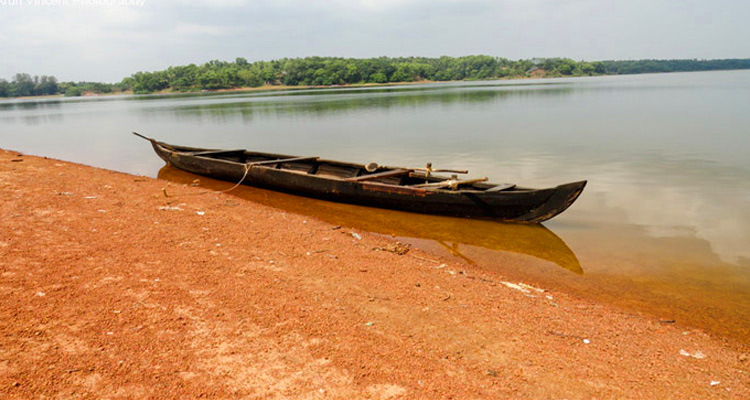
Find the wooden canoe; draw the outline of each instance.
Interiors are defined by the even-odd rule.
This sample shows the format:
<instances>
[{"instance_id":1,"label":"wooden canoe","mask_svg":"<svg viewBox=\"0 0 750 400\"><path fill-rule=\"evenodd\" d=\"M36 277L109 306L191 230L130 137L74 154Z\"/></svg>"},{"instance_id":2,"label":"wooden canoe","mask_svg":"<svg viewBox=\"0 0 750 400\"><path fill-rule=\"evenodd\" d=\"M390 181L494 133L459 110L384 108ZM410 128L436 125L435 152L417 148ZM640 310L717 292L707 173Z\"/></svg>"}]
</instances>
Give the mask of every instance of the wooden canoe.
<instances>
[{"instance_id":1,"label":"wooden canoe","mask_svg":"<svg viewBox=\"0 0 750 400\"><path fill-rule=\"evenodd\" d=\"M216 179L327 200L383 208L430 214L531 223L543 222L566 210L578 197L586 185L586 181L574 182L551 188L539 189L522 188L511 184L494 184L486 182L486 178L465 180L435 174L423 169L373 166L308 157L302 157L242 150L229 150L197 148L167 144L134 132L138 136L150 141L157 155L168 163L182 170Z\"/></svg>"}]
</instances>

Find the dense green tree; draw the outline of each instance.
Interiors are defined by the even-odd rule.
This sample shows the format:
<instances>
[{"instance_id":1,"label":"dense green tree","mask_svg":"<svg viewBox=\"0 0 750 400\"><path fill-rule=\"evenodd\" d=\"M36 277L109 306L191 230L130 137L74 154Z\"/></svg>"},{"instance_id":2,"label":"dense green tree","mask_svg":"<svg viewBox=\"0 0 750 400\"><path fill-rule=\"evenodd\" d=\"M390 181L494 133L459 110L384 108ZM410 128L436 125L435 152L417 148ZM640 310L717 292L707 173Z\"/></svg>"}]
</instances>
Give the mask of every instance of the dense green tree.
<instances>
[{"instance_id":1,"label":"dense green tree","mask_svg":"<svg viewBox=\"0 0 750 400\"><path fill-rule=\"evenodd\" d=\"M374 74L370 75L370 79L369 82L374 83L384 83L388 82L388 79L384 73L380 72L375 72Z\"/></svg>"},{"instance_id":2,"label":"dense green tree","mask_svg":"<svg viewBox=\"0 0 750 400\"><path fill-rule=\"evenodd\" d=\"M251 64L250 69L256 73L265 84L276 84L278 80L281 73L281 69L278 62L271 62L259 61Z\"/></svg>"},{"instance_id":3,"label":"dense green tree","mask_svg":"<svg viewBox=\"0 0 750 400\"><path fill-rule=\"evenodd\" d=\"M416 80L419 78L413 68L411 64L407 63L403 63L398 65L393 73L390 78L390 82L411 82Z\"/></svg>"},{"instance_id":4,"label":"dense green tree","mask_svg":"<svg viewBox=\"0 0 750 400\"><path fill-rule=\"evenodd\" d=\"M69 86L63 94L67 97L77 97L82 95L84 91L82 87L74 86Z\"/></svg>"},{"instance_id":5,"label":"dense green tree","mask_svg":"<svg viewBox=\"0 0 750 400\"><path fill-rule=\"evenodd\" d=\"M47 76L45 75L38 79L35 79L34 94L37 95L52 95L58 93L58 86L57 79L53 76Z\"/></svg>"},{"instance_id":6,"label":"dense green tree","mask_svg":"<svg viewBox=\"0 0 750 400\"><path fill-rule=\"evenodd\" d=\"M606 73L606 66L603 62L599 61L595 62L590 63L594 66L594 74L599 75L607 74Z\"/></svg>"},{"instance_id":7,"label":"dense green tree","mask_svg":"<svg viewBox=\"0 0 750 400\"><path fill-rule=\"evenodd\" d=\"M214 69L207 69L202 72L198 77L198 83L201 88L211 90L229 88L229 74L225 71Z\"/></svg>"},{"instance_id":8,"label":"dense green tree","mask_svg":"<svg viewBox=\"0 0 750 400\"><path fill-rule=\"evenodd\" d=\"M137 94L150 93L170 87L166 71L158 71L153 73L149 72L139 72L133 75L133 92Z\"/></svg>"},{"instance_id":9,"label":"dense green tree","mask_svg":"<svg viewBox=\"0 0 750 400\"><path fill-rule=\"evenodd\" d=\"M584 75L589 76L595 75L595 67L592 63L584 62L580 62L578 66L578 71L580 71L580 75Z\"/></svg>"},{"instance_id":10,"label":"dense green tree","mask_svg":"<svg viewBox=\"0 0 750 400\"><path fill-rule=\"evenodd\" d=\"M75 85L81 87L84 91L89 92L100 94L107 93L111 93L113 89L113 85L104 83L96 82L80 82Z\"/></svg>"},{"instance_id":11,"label":"dense green tree","mask_svg":"<svg viewBox=\"0 0 750 400\"><path fill-rule=\"evenodd\" d=\"M247 69L243 69L238 72L237 76L241 83L241 86L258 87L263 85L264 81L255 71Z\"/></svg>"},{"instance_id":12,"label":"dense green tree","mask_svg":"<svg viewBox=\"0 0 750 400\"><path fill-rule=\"evenodd\" d=\"M345 64L345 70L343 75L343 79L345 83L358 83L362 81L361 70L355 62L350 61Z\"/></svg>"},{"instance_id":13,"label":"dense green tree","mask_svg":"<svg viewBox=\"0 0 750 400\"><path fill-rule=\"evenodd\" d=\"M319 68L314 71L311 83L313 85L331 85L333 82L332 76L323 68Z\"/></svg>"},{"instance_id":14,"label":"dense green tree","mask_svg":"<svg viewBox=\"0 0 750 400\"><path fill-rule=\"evenodd\" d=\"M7 80L3 79L0 79L0 97L9 97L10 95L10 84Z\"/></svg>"},{"instance_id":15,"label":"dense green tree","mask_svg":"<svg viewBox=\"0 0 750 400\"><path fill-rule=\"evenodd\" d=\"M34 94L35 83L33 78L29 74L25 73L17 73L14 77L11 83L10 88L10 96L15 97L30 96Z\"/></svg>"},{"instance_id":16,"label":"dense green tree","mask_svg":"<svg viewBox=\"0 0 750 400\"><path fill-rule=\"evenodd\" d=\"M122 91L134 90L133 89L134 84L135 80L132 76L131 77L127 77L122 80L122 81L118 83L113 85L115 87Z\"/></svg>"}]
</instances>

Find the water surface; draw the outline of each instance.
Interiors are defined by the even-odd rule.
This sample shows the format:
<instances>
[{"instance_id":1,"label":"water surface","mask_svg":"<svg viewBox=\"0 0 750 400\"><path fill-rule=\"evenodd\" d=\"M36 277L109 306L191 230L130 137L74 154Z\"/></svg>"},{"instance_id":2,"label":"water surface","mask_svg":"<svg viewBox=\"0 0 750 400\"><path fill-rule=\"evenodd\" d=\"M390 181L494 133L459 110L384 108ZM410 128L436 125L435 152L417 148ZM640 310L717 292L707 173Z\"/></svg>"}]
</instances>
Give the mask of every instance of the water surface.
<instances>
[{"instance_id":1,"label":"water surface","mask_svg":"<svg viewBox=\"0 0 750 400\"><path fill-rule=\"evenodd\" d=\"M307 201L257 191L251 196L297 212L306 212L335 223L399 237L423 247L474 263L472 268L494 269L513 279L533 279L549 286L607 300L664 319L743 339L750 338L750 122L750 70L609 77L434 84L399 87L212 94L208 95L104 97L98 98L0 101L0 147L137 174L157 176L163 165L147 144L129 134L131 129L167 142L204 147L251 148L266 151L390 165L421 166L429 161L439 168L469 169L472 177L488 176L492 182L514 182L526 186L549 186L587 178L588 186L576 204L541 228L521 228L483 222L419 216L409 217L361 208ZM405 221L418 228L393 230L393 221ZM161 172L179 181L179 173Z\"/></svg>"}]
</instances>

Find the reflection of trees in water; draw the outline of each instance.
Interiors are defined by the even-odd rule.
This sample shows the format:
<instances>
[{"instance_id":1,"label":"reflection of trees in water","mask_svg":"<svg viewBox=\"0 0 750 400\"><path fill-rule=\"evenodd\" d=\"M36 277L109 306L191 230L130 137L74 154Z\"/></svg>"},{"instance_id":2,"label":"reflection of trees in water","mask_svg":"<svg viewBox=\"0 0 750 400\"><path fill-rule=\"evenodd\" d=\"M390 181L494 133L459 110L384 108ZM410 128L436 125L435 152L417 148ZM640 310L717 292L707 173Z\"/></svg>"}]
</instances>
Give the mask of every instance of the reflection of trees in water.
<instances>
[{"instance_id":1,"label":"reflection of trees in water","mask_svg":"<svg viewBox=\"0 0 750 400\"><path fill-rule=\"evenodd\" d=\"M356 110L386 110L404 108L415 108L439 105L443 106L490 103L513 99L520 99L568 95L575 89L557 84L552 87L525 86L522 90L510 85L492 85L464 86L453 88L425 89L421 88L399 89L339 90L330 90L317 93L309 91L236 98L218 98L210 104L193 104L169 108L143 109L147 112L171 112L180 117L202 119L221 120L236 116L246 119L255 116L281 116L285 117L306 116L324 116Z\"/></svg>"},{"instance_id":2,"label":"reflection of trees in water","mask_svg":"<svg viewBox=\"0 0 750 400\"><path fill-rule=\"evenodd\" d=\"M386 110L398 108L414 108L438 105L479 104L513 99L567 95L575 90L567 83L556 82L528 83L482 83L472 84L440 84L423 86L359 88L297 89L283 91L231 93L196 93L128 96L107 96L94 98L58 99L45 99L26 101L0 102L0 112L14 110L61 110L65 105L86 102L118 101L154 103L138 109L147 114L171 114L180 118L209 119L213 122L228 121L237 117L248 120L255 116L323 116L355 110ZM171 101L185 101L185 105L176 104ZM200 101L205 104L189 104ZM159 104L160 100L169 104Z\"/></svg>"},{"instance_id":3,"label":"reflection of trees in water","mask_svg":"<svg viewBox=\"0 0 750 400\"><path fill-rule=\"evenodd\" d=\"M43 123L59 123L63 121L63 113L61 105L62 101L47 100L43 101L28 101L6 102L0 102L0 112L9 114L0 114L0 121L11 123L20 120L26 125L39 125ZM12 111L19 111L15 113Z\"/></svg>"},{"instance_id":4,"label":"reflection of trees in water","mask_svg":"<svg viewBox=\"0 0 750 400\"><path fill-rule=\"evenodd\" d=\"M20 110L47 109L60 109L62 104L65 101L59 100L45 100L41 101L18 101L0 102L0 111L15 110L15 109Z\"/></svg>"}]
</instances>

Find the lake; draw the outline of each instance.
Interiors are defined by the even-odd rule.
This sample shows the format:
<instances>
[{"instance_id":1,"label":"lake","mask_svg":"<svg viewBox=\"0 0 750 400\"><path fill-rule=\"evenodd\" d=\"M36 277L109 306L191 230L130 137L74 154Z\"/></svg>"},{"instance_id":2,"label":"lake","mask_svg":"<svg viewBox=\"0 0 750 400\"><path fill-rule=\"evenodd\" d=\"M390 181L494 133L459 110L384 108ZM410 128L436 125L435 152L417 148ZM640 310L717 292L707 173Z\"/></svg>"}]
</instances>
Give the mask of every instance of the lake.
<instances>
[{"instance_id":1,"label":"lake","mask_svg":"<svg viewBox=\"0 0 750 400\"><path fill-rule=\"evenodd\" d=\"M670 324L698 328L747 342L750 333L750 98L750 70L603 77L423 84L407 86L171 95L0 100L0 148L181 182L190 182L196 177L164 166L147 143L129 134L132 130L168 142L202 147L239 148L417 168L431 161L436 168L469 169L469 177L489 176L490 181L540 187L585 179L590 182L581 197L569 210L540 227L417 215L334 204L243 187L232 194L346 226L397 237L402 241L469 264L469 268L497 270L506 280L533 281L546 288L610 302ZM226 184L200 179L203 186L225 188Z\"/></svg>"}]
</instances>

